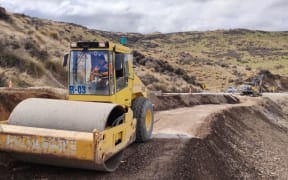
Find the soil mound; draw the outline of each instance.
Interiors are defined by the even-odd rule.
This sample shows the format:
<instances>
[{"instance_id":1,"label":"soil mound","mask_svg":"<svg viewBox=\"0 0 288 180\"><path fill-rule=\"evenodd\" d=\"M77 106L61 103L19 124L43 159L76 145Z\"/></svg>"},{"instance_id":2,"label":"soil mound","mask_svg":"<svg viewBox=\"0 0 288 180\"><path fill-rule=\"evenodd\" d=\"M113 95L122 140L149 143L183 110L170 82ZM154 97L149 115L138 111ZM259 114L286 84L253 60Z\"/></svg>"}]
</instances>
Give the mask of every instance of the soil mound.
<instances>
[{"instance_id":1,"label":"soil mound","mask_svg":"<svg viewBox=\"0 0 288 180\"><path fill-rule=\"evenodd\" d=\"M155 106L155 110L165 110L183 107L189 107L197 105L210 104L236 104L240 102L238 98L232 95L228 94L165 94L155 95L151 97L151 101Z\"/></svg>"},{"instance_id":2,"label":"soil mound","mask_svg":"<svg viewBox=\"0 0 288 180\"><path fill-rule=\"evenodd\" d=\"M275 92L282 92L286 91L287 93L288 89L288 77L286 76L281 76L276 74L272 74L270 71L266 70L263 70L259 72L258 75L264 75L263 84L263 88L265 92L273 91L273 87Z\"/></svg>"},{"instance_id":3,"label":"soil mound","mask_svg":"<svg viewBox=\"0 0 288 180\"><path fill-rule=\"evenodd\" d=\"M34 97L43 98L60 99L64 99L66 96L64 90L60 89L53 88L21 88L13 89L1 88L0 91L0 121L3 120L7 120L10 114L14 108L17 104L25 99Z\"/></svg>"},{"instance_id":4,"label":"soil mound","mask_svg":"<svg viewBox=\"0 0 288 180\"><path fill-rule=\"evenodd\" d=\"M211 120L213 121L211 134L203 139L192 139L186 145L175 164L175 178L180 176L186 179L287 179L288 175L288 115L286 110L288 106L284 104L288 99L275 102L266 98L264 100L253 106L234 107L217 114Z\"/></svg>"}]
</instances>

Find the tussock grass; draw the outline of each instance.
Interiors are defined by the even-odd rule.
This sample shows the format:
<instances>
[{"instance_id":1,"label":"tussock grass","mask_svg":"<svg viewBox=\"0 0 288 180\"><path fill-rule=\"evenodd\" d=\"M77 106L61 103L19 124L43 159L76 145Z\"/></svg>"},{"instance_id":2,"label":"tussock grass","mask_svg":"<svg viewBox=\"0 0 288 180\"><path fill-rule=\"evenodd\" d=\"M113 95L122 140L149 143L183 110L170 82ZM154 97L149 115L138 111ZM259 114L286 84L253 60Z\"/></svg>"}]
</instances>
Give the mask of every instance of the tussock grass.
<instances>
[{"instance_id":1,"label":"tussock grass","mask_svg":"<svg viewBox=\"0 0 288 180\"><path fill-rule=\"evenodd\" d=\"M187 32L163 34L159 33L147 34L109 32L89 29L75 24L49 21L18 14L8 14L12 22L1 21L0 38L0 46L5 48L0 49L0 66L3 68L15 68L15 71L26 72L29 76L27 82L32 82L36 77L37 81L49 71L59 82L64 83L67 79L67 70L63 69L59 60L64 53L68 52L70 41L108 41L119 42L120 36L126 36L128 41L128 46L140 53L143 57L139 61L137 73L144 82L150 89L168 91L184 91L188 87L193 86L200 87L204 83L208 89L221 89L231 85L235 85L245 79L263 69L267 69L275 74L288 75L288 32L274 32L252 31L243 29L211 31L203 32ZM48 82L43 82L44 86ZM49 84L53 84L52 80Z\"/></svg>"}]
</instances>

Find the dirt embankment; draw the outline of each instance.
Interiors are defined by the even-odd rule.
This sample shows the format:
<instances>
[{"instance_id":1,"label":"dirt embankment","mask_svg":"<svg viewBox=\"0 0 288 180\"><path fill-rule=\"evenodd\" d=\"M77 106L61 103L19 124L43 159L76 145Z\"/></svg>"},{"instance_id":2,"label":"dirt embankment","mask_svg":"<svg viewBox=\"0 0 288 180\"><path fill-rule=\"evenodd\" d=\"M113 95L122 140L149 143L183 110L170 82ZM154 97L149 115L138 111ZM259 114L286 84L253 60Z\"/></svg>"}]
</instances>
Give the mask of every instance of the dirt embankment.
<instances>
[{"instance_id":1,"label":"dirt embankment","mask_svg":"<svg viewBox=\"0 0 288 180\"><path fill-rule=\"evenodd\" d=\"M183 107L189 107L197 105L212 104L236 104L240 102L238 98L232 95L228 94L203 94L199 93L199 94L195 93L189 94L176 94L178 93L172 94L173 93L169 94L152 95L151 98L152 103L155 105L155 110L166 110Z\"/></svg>"},{"instance_id":2,"label":"dirt embankment","mask_svg":"<svg viewBox=\"0 0 288 180\"><path fill-rule=\"evenodd\" d=\"M66 97L65 90L53 88L19 88L15 89L1 88L0 91L0 121L3 120L7 120L10 114L16 105L25 99L34 97L43 98L59 99L63 99Z\"/></svg>"},{"instance_id":3,"label":"dirt embankment","mask_svg":"<svg viewBox=\"0 0 288 180\"><path fill-rule=\"evenodd\" d=\"M288 104L287 106L288 98L275 102L265 98L256 104L251 106L239 106L227 109L215 115L212 119L211 133L203 139L191 139L186 145L178 159L175 163L176 168L174 177L182 177L185 179L271 179L288 179L288 116L287 112Z\"/></svg>"},{"instance_id":4,"label":"dirt embankment","mask_svg":"<svg viewBox=\"0 0 288 180\"><path fill-rule=\"evenodd\" d=\"M278 92L284 92L288 90L288 76L283 76L275 74L272 74L270 71L266 70L261 70L258 74L258 76L263 75L264 79L263 80L263 88L264 92L269 92L273 91Z\"/></svg>"}]
</instances>

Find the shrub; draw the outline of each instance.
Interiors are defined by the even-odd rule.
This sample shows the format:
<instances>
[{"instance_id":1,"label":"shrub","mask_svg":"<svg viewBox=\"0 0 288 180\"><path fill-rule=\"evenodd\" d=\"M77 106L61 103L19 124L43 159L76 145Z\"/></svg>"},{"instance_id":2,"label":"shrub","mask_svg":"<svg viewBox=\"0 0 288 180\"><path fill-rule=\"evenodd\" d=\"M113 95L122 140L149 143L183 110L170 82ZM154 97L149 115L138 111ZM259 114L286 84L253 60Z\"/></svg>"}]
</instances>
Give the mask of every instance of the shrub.
<instances>
[{"instance_id":1,"label":"shrub","mask_svg":"<svg viewBox=\"0 0 288 180\"><path fill-rule=\"evenodd\" d=\"M180 58L179 63L182 65L188 65L192 64L192 60L189 56L188 58L186 57L181 59Z\"/></svg>"},{"instance_id":2,"label":"shrub","mask_svg":"<svg viewBox=\"0 0 288 180\"><path fill-rule=\"evenodd\" d=\"M42 76L43 74L44 76L45 71L41 66L31 61L26 63L25 64L24 69L21 69L22 71L25 70L27 73L28 74L34 77L38 77L37 78Z\"/></svg>"},{"instance_id":3,"label":"shrub","mask_svg":"<svg viewBox=\"0 0 288 180\"><path fill-rule=\"evenodd\" d=\"M278 64L273 67L278 70L280 69L283 69L285 67L281 64Z\"/></svg>"},{"instance_id":4,"label":"shrub","mask_svg":"<svg viewBox=\"0 0 288 180\"><path fill-rule=\"evenodd\" d=\"M159 80L151 74L147 74L149 73L145 74L145 75L140 77L140 78L145 85L154 84L152 83L159 82Z\"/></svg>"},{"instance_id":5,"label":"shrub","mask_svg":"<svg viewBox=\"0 0 288 180\"><path fill-rule=\"evenodd\" d=\"M36 43L32 38L28 38L24 40L24 48L27 50L32 50L32 51L36 49L37 49L35 45Z\"/></svg>"},{"instance_id":6,"label":"shrub","mask_svg":"<svg viewBox=\"0 0 288 180\"><path fill-rule=\"evenodd\" d=\"M30 52L30 53L32 56L37 58L38 60L45 61L47 60L49 56L48 52L44 50L40 50L36 49L36 50Z\"/></svg>"},{"instance_id":7,"label":"shrub","mask_svg":"<svg viewBox=\"0 0 288 180\"><path fill-rule=\"evenodd\" d=\"M22 59L16 55L11 53L12 54L5 52L7 53L2 53L0 56L0 67L8 68L15 67L21 67L23 64L23 59Z\"/></svg>"},{"instance_id":8,"label":"shrub","mask_svg":"<svg viewBox=\"0 0 288 180\"><path fill-rule=\"evenodd\" d=\"M183 76L183 78L187 83L192 84L196 84L196 80L195 82L196 78L194 76L190 76L186 74L186 75Z\"/></svg>"},{"instance_id":9,"label":"shrub","mask_svg":"<svg viewBox=\"0 0 288 180\"><path fill-rule=\"evenodd\" d=\"M55 77L63 83L66 84L68 78L68 74L66 70L66 68L65 70L60 62L57 62L47 61L45 64L46 69L51 72L52 72Z\"/></svg>"},{"instance_id":10,"label":"shrub","mask_svg":"<svg viewBox=\"0 0 288 180\"><path fill-rule=\"evenodd\" d=\"M177 68L175 71L175 74L180 75L185 75L186 73L186 71L185 70L181 68Z\"/></svg>"},{"instance_id":11,"label":"shrub","mask_svg":"<svg viewBox=\"0 0 288 180\"><path fill-rule=\"evenodd\" d=\"M0 7L0 19L2 20L9 21L10 19L9 15L7 14L5 8Z\"/></svg>"},{"instance_id":12,"label":"shrub","mask_svg":"<svg viewBox=\"0 0 288 180\"><path fill-rule=\"evenodd\" d=\"M0 54L0 67L9 68L10 68L14 67L19 69L21 73L22 72L26 72L30 75L32 75L38 77L42 76L44 74L44 70L42 67L35 63L31 61L24 59L18 55L7 52Z\"/></svg>"},{"instance_id":13,"label":"shrub","mask_svg":"<svg viewBox=\"0 0 288 180\"><path fill-rule=\"evenodd\" d=\"M56 40L58 40L59 36L57 32L53 31L51 32L49 32L49 36Z\"/></svg>"},{"instance_id":14,"label":"shrub","mask_svg":"<svg viewBox=\"0 0 288 180\"><path fill-rule=\"evenodd\" d=\"M3 72L2 74L1 72L0 77L0 87L2 87L7 86L6 81L6 79Z\"/></svg>"},{"instance_id":15,"label":"shrub","mask_svg":"<svg viewBox=\"0 0 288 180\"><path fill-rule=\"evenodd\" d=\"M57 64L51 61L47 61L45 65L46 69L52 72L57 73L62 69L64 69Z\"/></svg>"},{"instance_id":16,"label":"shrub","mask_svg":"<svg viewBox=\"0 0 288 180\"><path fill-rule=\"evenodd\" d=\"M248 71L251 71L253 69L251 67L247 66L244 68Z\"/></svg>"},{"instance_id":17,"label":"shrub","mask_svg":"<svg viewBox=\"0 0 288 180\"><path fill-rule=\"evenodd\" d=\"M45 29L41 29L40 32L41 34L46 35L47 35L47 33Z\"/></svg>"},{"instance_id":18,"label":"shrub","mask_svg":"<svg viewBox=\"0 0 288 180\"><path fill-rule=\"evenodd\" d=\"M159 82L157 84L156 82L153 86L156 91L161 91L165 93L168 92L167 85L167 84Z\"/></svg>"},{"instance_id":19,"label":"shrub","mask_svg":"<svg viewBox=\"0 0 288 180\"><path fill-rule=\"evenodd\" d=\"M27 38L29 39L25 39L24 48L30 53L32 57L35 57L40 60L43 61L47 60L49 56L48 52L44 50L42 50L39 48L37 48L37 44L36 41L31 38Z\"/></svg>"},{"instance_id":20,"label":"shrub","mask_svg":"<svg viewBox=\"0 0 288 180\"><path fill-rule=\"evenodd\" d=\"M30 87L33 85L25 81L21 80L17 80L15 81L16 80L12 81L19 87Z\"/></svg>"}]
</instances>

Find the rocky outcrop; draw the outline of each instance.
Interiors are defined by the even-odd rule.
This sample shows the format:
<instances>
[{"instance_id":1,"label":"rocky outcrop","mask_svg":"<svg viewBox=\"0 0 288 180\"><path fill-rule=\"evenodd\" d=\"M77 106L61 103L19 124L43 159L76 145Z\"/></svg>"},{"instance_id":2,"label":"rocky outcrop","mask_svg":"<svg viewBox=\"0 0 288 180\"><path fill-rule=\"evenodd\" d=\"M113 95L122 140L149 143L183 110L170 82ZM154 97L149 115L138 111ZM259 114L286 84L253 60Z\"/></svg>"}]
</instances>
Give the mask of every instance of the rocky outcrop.
<instances>
[{"instance_id":1,"label":"rocky outcrop","mask_svg":"<svg viewBox=\"0 0 288 180\"><path fill-rule=\"evenodd\" d=\"M0 8L0 20L3 20L8 21L10 18L8 14L6 12L5 8L1 7Z\"/></svg>"}]
</instances>

